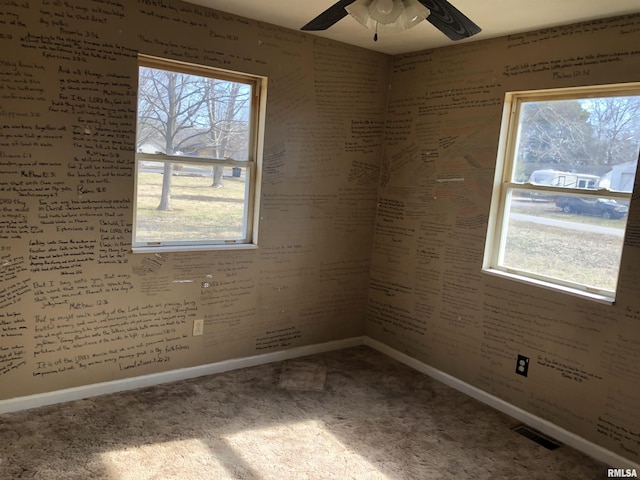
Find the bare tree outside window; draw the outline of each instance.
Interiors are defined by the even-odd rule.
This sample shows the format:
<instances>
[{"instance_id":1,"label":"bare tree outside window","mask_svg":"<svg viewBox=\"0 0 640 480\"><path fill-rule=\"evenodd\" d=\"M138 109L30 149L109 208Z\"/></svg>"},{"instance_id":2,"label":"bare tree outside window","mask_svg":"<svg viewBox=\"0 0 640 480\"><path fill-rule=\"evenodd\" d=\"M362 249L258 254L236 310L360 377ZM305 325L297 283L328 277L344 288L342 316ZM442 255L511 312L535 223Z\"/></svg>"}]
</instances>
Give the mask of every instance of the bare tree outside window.
<instances>
[{"instance_id":1,"label":"bare tree outside window","mask_svg":"<svg viewBox=\"0 0 640 480\"><path fill-rule=\"evenodd\" d=\"M158 151L171 156L187 155L221 159L234 158L237 153L247 157L250 89L240 83L144 67L140 67L137 149L141 151L155 145ZM171 210L171 182L174 163L165 163L163 188L158 210ZM213 166L213 187L222 187L224 166Z\"/></svg>"},{"instance_id":2,"label":"bare tree outside window","mask_svg":"<svg viewBox=\"0 0 640 480\"><path fill-rule=\"evenodd\" d=\"M519 179L526 180L533 171L543 168L552 168L580 173L602 175L614 165L635 161L638 149L638 140L640 136L640 97L607 97L602 98L541 101L527 102L522 105L520 113L518 152L516 163Z\"/></svg>"},{"instance_id":3,"label":"bare tree outside window","mask_svg":"<svg viewBox=\"0 0 640 480\"><path fill-rule=\"evenodd\" d=\"M609 166L634 161L638 150L637 140L640 136L640 97L614 97L612 98L602 98L587 102L590 116L588 121L592 125L595 142L593 153L594 157L602 159L602 163Z\"/></svg>"},{"instance_id":4,"label":"bare tree outside window","mask_svg":"<svg viewBox=\"0 0 640 480\"><path fill-rule=\"evenodd\" d=\"M205 102L200 78L174 72L140 67L138 132L145 132L138 139L138 149L143 147L142 140L158 146L159 150L167 155L175 155L181 152L182 147L202 135L201 130L206 128L206 124L200 121L199 113L202 109ZM173 163L166 162L164 166L164 173L161 199L157 209L162 210L171 210L171 183L173 171Z\"/></svg>"},{"instance_id":5,"label":"bare tree outside window","mask_svg":"<svg viewBox=\"0 0 640 480\"><path fill-rule=\"evenodd\" d=\"M208 134L208 142L211 146L214 158L233 158L239 160L246 159L247 152L248 124L247 114L250 101L250 92L242 84L223 81L209 77L204 83L207 102L206 106L210 125L213 126ZM213 166L213 180L212 187L222 188L223 166Z\"/></svg>"}]
</instances>

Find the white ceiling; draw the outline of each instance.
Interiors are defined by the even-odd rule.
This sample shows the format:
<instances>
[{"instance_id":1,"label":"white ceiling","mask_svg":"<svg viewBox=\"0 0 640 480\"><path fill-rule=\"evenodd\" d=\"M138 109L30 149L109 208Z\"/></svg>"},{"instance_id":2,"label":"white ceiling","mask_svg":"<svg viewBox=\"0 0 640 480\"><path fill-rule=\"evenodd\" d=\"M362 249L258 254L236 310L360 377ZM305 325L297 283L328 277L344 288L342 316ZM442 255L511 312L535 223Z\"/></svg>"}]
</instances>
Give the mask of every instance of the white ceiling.
<instances>
[{"instance_id":1,"label":"white ceiling","mask_svg":"<svg viewBox=\"0 0 640 480\"><path fill-rule=\"evenodd\" d=\"M454 6L482 28L482 32L462 42L479 40L582 21L640 12L640 0L449 0ZM373 32L363 27L348 15L326 31L309 33L389 54L405 53L454 44L428 22L422 22L411 30L379 37L377 42L373 42ZM190 3L297 30L338 0L186 0Z\"/></svg>"}]
</instances>

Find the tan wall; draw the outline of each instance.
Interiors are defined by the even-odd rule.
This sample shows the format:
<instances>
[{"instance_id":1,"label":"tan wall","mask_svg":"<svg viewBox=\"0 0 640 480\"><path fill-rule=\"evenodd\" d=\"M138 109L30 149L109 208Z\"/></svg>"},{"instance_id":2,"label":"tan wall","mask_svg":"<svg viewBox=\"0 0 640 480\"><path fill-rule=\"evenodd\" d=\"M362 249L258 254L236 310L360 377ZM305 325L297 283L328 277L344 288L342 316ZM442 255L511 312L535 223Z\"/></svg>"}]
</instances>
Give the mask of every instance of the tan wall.
<instances>
[{"instance_id":1,"label":"tan wall","mask_svg":"<svg viewBox=\"0 0 640 480\"><path fill-rule=\"evenodd\" d=\"M504 96L507 91L640 81L640 15L636 15L394 57L385 149L374 246L367 335L636 462L640 460L640 249L640 208L637 197L633 200L623 255L619 292L615 305L610 306L508 281L481 273L483 254ZM518 353L531 358L528 378L514 374Z\"/></svg>"},{"instance_id":2,"label":"tan wall","mask_svg":"<svg viewBox=\"0 0 640 480\"><path fill-rule=\"evenodd\" d=\"M171 0L114 2L71 0L63 2L4 2L0 14L0 240L0 399L8 398L191 366L360 335L364 330L371 248L390 57L383 55ZM268 86L264 168L260 216L260 249L250 251L153 254L130 254L138 52L267 76ZM201 317L205 322L203 337L192 337L192 322Z\"/></svg>"}]
</instances>

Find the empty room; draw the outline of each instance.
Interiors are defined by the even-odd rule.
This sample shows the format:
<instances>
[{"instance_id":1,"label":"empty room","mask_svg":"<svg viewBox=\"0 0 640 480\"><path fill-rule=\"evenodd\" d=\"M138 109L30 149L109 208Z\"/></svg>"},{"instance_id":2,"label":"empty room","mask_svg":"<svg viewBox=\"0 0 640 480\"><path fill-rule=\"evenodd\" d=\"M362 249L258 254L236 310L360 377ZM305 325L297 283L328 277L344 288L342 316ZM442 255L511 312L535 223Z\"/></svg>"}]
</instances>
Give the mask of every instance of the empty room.
<instances>
[{"instance_id":1,"label":"empty room","mask_svg":"<svg viewBox=\"0 0 640 480\"><path fill-rule=\"evenodd\" d=\"M274 1L254 0L0 0L0 479L486 479L636 478L640 469L640 203L636 178L640 146L640 6L637 1L409 0Z\"/></svg>"}]
</instances>

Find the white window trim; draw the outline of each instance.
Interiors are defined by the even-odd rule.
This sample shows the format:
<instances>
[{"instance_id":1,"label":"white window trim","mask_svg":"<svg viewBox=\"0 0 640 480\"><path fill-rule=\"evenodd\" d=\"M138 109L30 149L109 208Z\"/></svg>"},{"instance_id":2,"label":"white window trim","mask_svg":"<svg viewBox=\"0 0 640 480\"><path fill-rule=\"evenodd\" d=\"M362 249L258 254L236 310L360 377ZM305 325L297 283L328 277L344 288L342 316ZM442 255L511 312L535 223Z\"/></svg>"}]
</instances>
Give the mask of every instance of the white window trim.
<instances>
[{"instance_id":1,"label":"white window trim","mask_svg":"<svg viewBox=\"0 0 640 480\"><path fill-rule=\"evenodd\" d=\"M267 78L203 65L198 65L141 54L138 54L138 67L143 66L152 68L177 71L182 73L213 77L231 81L241 81L251 84L253 95L251 101L252 117L250 136L249 158L245 161L184 156L173 156L162 154L145 154L135 152L134 184L134 200L131 249L132 253L153 253L191 251L226 250L237 250L258 249L259 210L262 179L262 164L264 152L264 135L266 116ZM210 165L218 164L246 168L248 178L245 217L246 232L243 239L230 241L190 242L173 242L165 244L161 242L134 242L136 219L136 209L138 164L140 159L147 159L153 161L170 161L186 163L200 163Z\"/></svg>"},{"instance_id":2,"label":"white window trim","mask_svg":"<svg viewBox=\"0 0 640 480\"><path fill-rule=\"evenodd\" d=\"M486 241L482 269L484 273L519 282L596 301L605 304L614 304L616 292L609 292L557 279L552 280L546 277L501 266L498 261L505 241L507 219L505 211L510 193L516 188L548 192L553 194L564 193L577 194L597 197L604 196L631 200L632 193L603 190L576 189L560 187L549 187L511 182L518 130L518 121L520 105L525 102L560 100L591 97L637 95L640 91L640 83L625 83L627 84L604 85L543 90L512 92L506 92L500 134Z\"/></svg>"}]
</instances>

